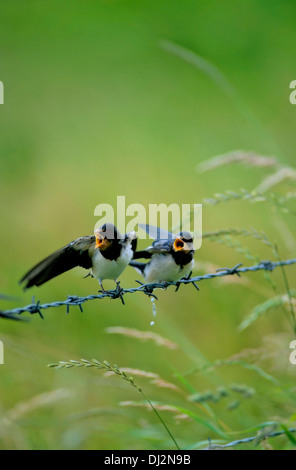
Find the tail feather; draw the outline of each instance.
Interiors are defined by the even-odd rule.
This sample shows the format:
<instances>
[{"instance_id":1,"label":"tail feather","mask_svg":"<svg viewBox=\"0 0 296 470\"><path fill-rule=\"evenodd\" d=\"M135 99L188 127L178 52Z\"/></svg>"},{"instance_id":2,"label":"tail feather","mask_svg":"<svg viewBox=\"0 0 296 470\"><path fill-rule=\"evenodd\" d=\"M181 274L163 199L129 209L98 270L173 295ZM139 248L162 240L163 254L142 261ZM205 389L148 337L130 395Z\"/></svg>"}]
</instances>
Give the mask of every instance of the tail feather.
<instances>
[{"instance_id":1,"label":"tail feather","mask_svg":"<svg viewBox=\"0 0 296 470\"><path fill-rule=\"evenodd\" d=\"M142 258L145 259L151 259L151 258L153 254L154 253L151 253L145 250L141 250L143 251L138 251L134 252L133 259L138 259Z\"/></svg>"},{"instance_id":2,"label":"tail feather","mask_svg":"<svg viewBox=\"0 0 296 470\"><path fill-rule=\"evenodd\" d=\"M135 261L132 261L128 264L131 266L139 273L143 276L144 276L145 266L146 268L146 263L143 263Z\"/></svg>"}]
</instances>

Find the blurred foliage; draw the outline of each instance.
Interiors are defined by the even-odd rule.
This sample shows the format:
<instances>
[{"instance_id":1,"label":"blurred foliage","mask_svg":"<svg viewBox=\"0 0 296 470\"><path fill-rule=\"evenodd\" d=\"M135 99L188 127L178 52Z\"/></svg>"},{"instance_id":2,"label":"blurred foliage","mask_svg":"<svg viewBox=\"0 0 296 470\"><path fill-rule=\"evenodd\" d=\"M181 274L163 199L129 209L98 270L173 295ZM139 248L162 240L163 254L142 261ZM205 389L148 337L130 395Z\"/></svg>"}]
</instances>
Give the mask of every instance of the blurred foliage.
<instances>
[{"instance_id":1,"label":"blurred foliage","mask_svg":"<svg viewBox=\"0 0 296 470\"><path fill-rule=\"evenodd\" d=\"M223 165L201 175L196 166L211 157L241 149L276 158L280 167L292 167L295 160L295 107L289 101L289 84L295 77L295 3L288 0L209 1L179 0L115 0L44 2L39 0L13 1L0 3L1 79L5 88L5 104L0 106L0 137L1 253L0 292L17 298L13 300L1 299L1 309L29 303L33 294L43 302L96 293L97 281L83 278L84 271L77 268L40 288L23 294L17 283L26 269L46 255L79 236L92 233L95 222L94 209L101 202L115 205L117 195L125 195L128 203L198 203L219 193L255 189L273 169ZM287 286L294 288L295 268L286 268L286 281L280 271L271 275L276 290L261 273L202 284L199 294L191 286L160 293L153 328L151 301L140 294L128 297L125 305L110 299L88 304L82 314L77 307L66 316L65 309L48 310L44 322L35 315L30 323L1 321L0 339L5 346L5 365L0 365L0 448L57 449L142 449L173 448L173 444L154 414L142 407L118 405L139 399L135 391L122 381L92 369L52 370L46 364L84 357L157 374L162 380L175 385L179 390L154 384L145 377L136 377L150 401L168 406L179 413L158 410L181 448L193 447L207 438L229 440L256 432L270 423L279 423L287 429L295 417L295 366L289 365L289 343L295 337L282 308L273 309L240 333L237 328L255 308L273 298L287 294ZM231 200L224 204L204 206L203 229L207 232L232 229L264 231L273 244L277 242L281 258L295 257L295 216L269 204ZM231 246L205 240L196 257L196 272L252 261ZM230 83L234 99L205 72L163 48L165 40L195 53ZM233 406L226 400L198 403L189 399L210 390L228 390L234 384L243 384L253 395L238 404L232 389ZM174 350L130 336L108 334L105 329L117 326L145 331L151 330L179 346ZM252 237L239 239L257 259L276 259L270 247ZM282 196L295 190L294 179L286 179L271 190ZM128 268L121 277L123 287L135 286L135 272ZM276 448L292 448L293 442L285 436L269 442ZM209 363L226 360L223 367L207 369Z\"/></svg>"}]
</instances>

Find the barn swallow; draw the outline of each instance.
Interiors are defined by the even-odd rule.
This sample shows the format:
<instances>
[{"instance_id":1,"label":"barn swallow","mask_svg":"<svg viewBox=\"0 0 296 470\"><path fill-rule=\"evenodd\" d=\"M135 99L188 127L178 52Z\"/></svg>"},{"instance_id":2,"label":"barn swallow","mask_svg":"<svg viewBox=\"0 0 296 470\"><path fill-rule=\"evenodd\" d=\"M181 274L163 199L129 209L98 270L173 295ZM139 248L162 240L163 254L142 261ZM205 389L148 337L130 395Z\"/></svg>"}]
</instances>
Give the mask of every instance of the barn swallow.
<instances>
[{"instance_id":1,"label":"barn swallow","mask_svg":"<svg viewBox=\"0 0 296 470\"><path fill-rule=\"evenodd\" d=\"M94 231L94 235L81 237L73 241L64 247L55 252L40 262L22 277L19 283L24 283L25 289L35 286L39 286L53 278L77 266L87 269L91 269L90 275L98 280L103 292L105 292L102 284L103 280L108 279L114 280L119 288L118 278L130 262L136 249L137 239L135 232L130 232L122 236L113 224L107 223L100 228Z\"/></svg>"},{"instance_id":2,"label":"barn swallow","mask_svg":"<svg viewBox=\"0 0 296 470\"><path fill-rule=\"evenodd\" d=\"M193 245L193 236L188 232L182 232L177 235L174 235L159 228L148 225L140 225L140 228L144 228L155 241L146 250L135 252L133 259L129 264L137 270L144 278L145 282L149 283L160 282L176 282L189 274L192 270L194 266L194 261L193 259L195 251ZM150 259L148 263L139 262L134 260L139 258Z\"/></svg>"}]
</instances>

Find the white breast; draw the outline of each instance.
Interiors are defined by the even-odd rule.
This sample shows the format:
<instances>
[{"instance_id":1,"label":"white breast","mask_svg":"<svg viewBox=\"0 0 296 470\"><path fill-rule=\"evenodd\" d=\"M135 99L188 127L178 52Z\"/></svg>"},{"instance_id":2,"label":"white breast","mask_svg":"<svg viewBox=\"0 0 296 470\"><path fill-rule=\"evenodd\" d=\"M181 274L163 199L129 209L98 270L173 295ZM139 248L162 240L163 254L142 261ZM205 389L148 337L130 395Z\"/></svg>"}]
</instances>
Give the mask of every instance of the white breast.
<instances>
[{"instance_id":1,"label":"white breast","mask_svg":"<svg viewBox=\"0 0 296 470\"><path fill-rule=\"evenodd\" d=\"M103 257L99 249L97 249L94 255L93 260L93 264L92 273L95 278L100 282L104 280L104 279L117 280L117 279L127 266L131 260L133 256L133 252L130 243L122 249L120 257L116 260L109 260Z\"/></svg>"},{"instance_id":2,"label":"white breast","mask_svg":"<svg viewBox=\"0 0 296 470\"><path fill-rule=\"evenodd\" d=\"M169 282L175 282L188 275L192 270L194 266L194 260L193 260L181 269L175 262L172 256L165 255L161 254L154 254L150 262L145 269L145 281L149 283L166 281Z\"/></svg>"}]
</instances>

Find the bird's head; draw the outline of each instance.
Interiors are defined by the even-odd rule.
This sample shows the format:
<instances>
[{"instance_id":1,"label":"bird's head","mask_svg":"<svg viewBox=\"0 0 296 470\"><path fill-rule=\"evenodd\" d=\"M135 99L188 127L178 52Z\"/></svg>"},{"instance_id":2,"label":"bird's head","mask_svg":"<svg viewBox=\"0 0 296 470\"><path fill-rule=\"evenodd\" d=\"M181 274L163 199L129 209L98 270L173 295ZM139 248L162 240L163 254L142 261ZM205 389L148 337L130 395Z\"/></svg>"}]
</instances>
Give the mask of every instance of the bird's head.
<instances>
[{"instance_id":1,"label":"bird's head","mask_svg":"<svg viewBox=\"0 0 296 470\"><path fill-rule=\"evenodd\" d=\"M191 234L188 232L182 232L178 235L177 235L174 241L173 245L173 249L175 252L188 254L186 253L194 252L193 242L193 238Z\"/></svg>"},{"instance_id":2,"label":"bird's head","mask_svg":"<svg viewBox=\"0 0 296 470\"><path fill-rule=\"evenodd\" d=\"M98 248L102 251L107 249L111 247L113 244L118 243L120 239L122 239L121 235L113 224L109 223L105 223L103 226L96 230L95 229L96 244L96 248Z\"/></svg>"}]
</instances>

